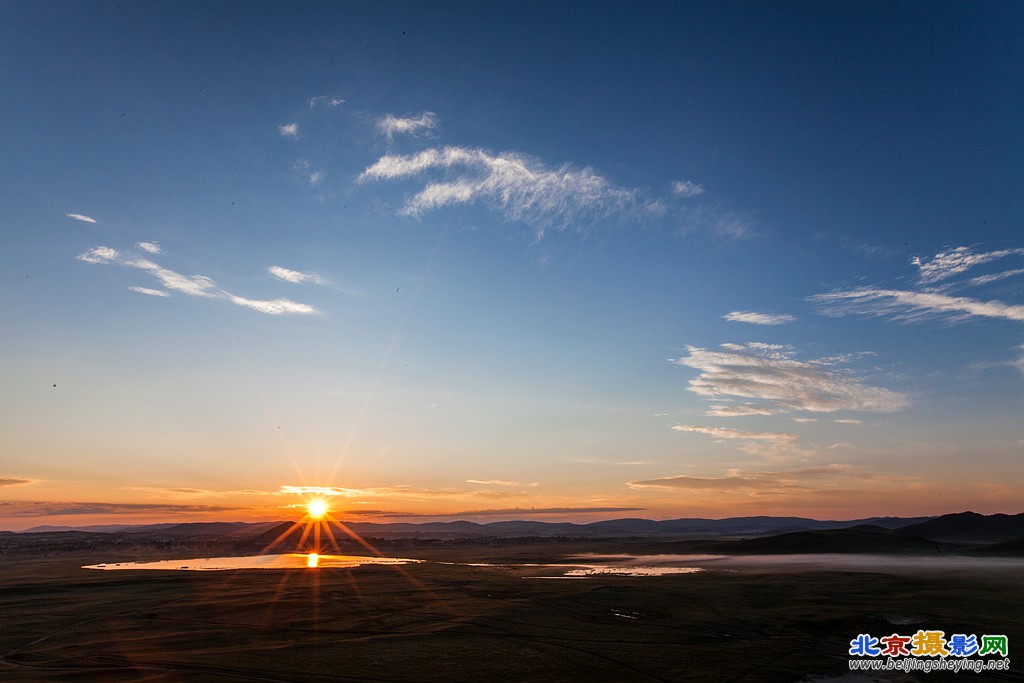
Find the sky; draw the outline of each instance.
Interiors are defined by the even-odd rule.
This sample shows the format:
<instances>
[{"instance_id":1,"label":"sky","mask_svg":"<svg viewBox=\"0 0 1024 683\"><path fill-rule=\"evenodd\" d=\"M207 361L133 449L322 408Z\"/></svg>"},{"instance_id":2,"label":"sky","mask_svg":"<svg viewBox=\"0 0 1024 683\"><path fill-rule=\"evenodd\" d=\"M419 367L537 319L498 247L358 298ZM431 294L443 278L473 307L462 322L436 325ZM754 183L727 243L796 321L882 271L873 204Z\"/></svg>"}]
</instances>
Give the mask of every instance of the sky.
<instances>
[{"instance_id":1,"label":"sky","mask_svg":"<svg viewBox=\"0 0 1024 683\"><path fill-rule=\"evenodd\" d=\"M136 3L0 2L0 472L0 530L50 525L293 519L306 498L322 495L340 519L371 521L651 518L789 515L828 519L1020 511L1024 493L1024 126L1024 7L1018 2L890 2Z\"/></svg>"}]
</instances>

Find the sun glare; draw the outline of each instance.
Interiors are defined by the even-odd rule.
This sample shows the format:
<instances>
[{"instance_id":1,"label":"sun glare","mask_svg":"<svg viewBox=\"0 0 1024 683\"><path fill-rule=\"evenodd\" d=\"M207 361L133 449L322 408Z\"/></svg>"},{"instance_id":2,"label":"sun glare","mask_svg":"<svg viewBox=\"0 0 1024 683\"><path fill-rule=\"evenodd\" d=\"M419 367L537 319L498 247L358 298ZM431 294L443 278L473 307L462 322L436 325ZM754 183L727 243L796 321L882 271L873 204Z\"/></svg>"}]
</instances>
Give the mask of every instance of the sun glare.
<instances>
[{"instance_id":1,"label":"sun glare","mask_svg":"<svg viewBox=\"0 0 1024 683\"><path fill-rule=\"evenodd\" d=\"M328 507L327 502L321 499L315 499L309 501L307 504L307 509L309 517L315 520L318 520L324 518L328 511Z\"/></svg>"},{"instance_id":2,"label":"sun glare","mask_svg":"<svg viewBox=\"0 0 1024 683\"><path fill-rule=\"evenodd\" d=\"M318 553L309 553L307 556L307 568L318 568L319 557Z\"/></svg>"}]
</instances>

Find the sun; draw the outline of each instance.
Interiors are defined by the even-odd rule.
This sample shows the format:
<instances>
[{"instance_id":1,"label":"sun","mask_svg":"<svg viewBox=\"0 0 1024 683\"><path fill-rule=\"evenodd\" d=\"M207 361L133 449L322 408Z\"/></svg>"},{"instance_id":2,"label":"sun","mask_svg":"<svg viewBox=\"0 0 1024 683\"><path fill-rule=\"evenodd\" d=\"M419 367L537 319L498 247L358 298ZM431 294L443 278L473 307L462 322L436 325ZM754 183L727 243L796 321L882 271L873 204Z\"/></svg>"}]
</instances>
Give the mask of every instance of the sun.
<instances>
[{"instance_id":1,"label":"sun","mask_svg":"<svg viewBox=\"0 0 1024 683\"><path fill-rule=\"evenodd\" d=\"M328 511L328 505L326 501L322 499L314 499L307 502L307 509L308 515L311 519L318 520L323 519L326 515Z\"/></svg>"}]
</instances>

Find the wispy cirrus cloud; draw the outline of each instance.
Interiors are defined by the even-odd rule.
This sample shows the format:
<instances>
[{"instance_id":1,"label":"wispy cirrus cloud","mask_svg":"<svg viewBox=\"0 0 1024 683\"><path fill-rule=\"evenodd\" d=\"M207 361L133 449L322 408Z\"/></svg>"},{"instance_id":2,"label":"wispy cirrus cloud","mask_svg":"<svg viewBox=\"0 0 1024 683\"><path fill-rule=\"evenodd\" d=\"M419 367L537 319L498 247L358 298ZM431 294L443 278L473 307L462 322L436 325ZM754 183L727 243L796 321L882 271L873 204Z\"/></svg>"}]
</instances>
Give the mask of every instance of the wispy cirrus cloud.
<instances>
[{"instance_id":1,"label":"wispy cirrus cloud","mask_svg":"<svg viewBox=\"0 0 1024 683\"><path fill-rule=\"evenodd\" d=\"M317 106L326 106L335 107L345 103L345 100L340 98L327 96L315 96L310 99L309 104L309 108L311 109Z\"/></svg>"},{"instance_id":2,"label":"wispy cirrus cloud","mask_svg":"<svg viewBox=\"0 0 1024 683\"><path fill-rule=\"evenodd\" d=\"M83 515L137 515L143 513L197 513L224 512L245 509L237 506L146 503L63 502L47 502L37 501L10 503L4 506L3 513L6 517L19 518Z\"/></svg>"},{"instance_id":3,"label":"wispy cirrus cloud","mask_svg":"<svg viewBox=\"0 0 1024 683\"><path fill-rule=\"evenodd\" d=\"M78 221L96 224L97 220L89 216L83 214L73 213L66 213L65 215L70 218Z\"/></svg>"},{"instance_id":4,"label":"wispy cirrus cloud","mask_svg":"<svg viewBox=\"0 0 1024 683\"><path fill-rule=\"evenodd\" d=\"M747 441L766 441L778 444L794 444L798 438L796 434L768 432L750 432L738 429L689 425L675 425L671 428L676 431L698 433L708 435L718 439L742 440Z\"/></svg>"},{"instance_id":5,"label":"wispy cirrus cloud","mask_svg":"<svg viewBox=\"0 0 1024 683\"><path fill-rule=\"evenodd\" d=\"M940 293L885 289L863 288L819 294L809 297L809 301L817 305L822 314L834 317L849 315L859 315L890 318L901 321L914 322L930 319L940 319L950 322L962 322L975 317L1002 319L1024 323L1024 306L1006 304L999 301L987 301L966 297L955 297Z\"/></svg>"},{"instance_id":6,"label":"wispy cirrus cloud","mask_svg":"<svg viewBox=\"0 0 1024 683\"><path fill-rule=\"evenodd\" d=\"M379 118L376 123L376 129L390 141L397 134L415 135L436 129L437 125L435 113L430 112L423 112L419 117L396 117L389 113Z\"/></svg>"},{"instance_id":7,"label":"wispy cirrus cloud","mask_svg":"<svg viewBox=\"0 0 1024 683\"><path fill-rule=\"evenodd\" d=\"M429 149L413 155L385 155L359 175L360 183L415 177L435 170L450 174L443 180L428 181L422 190L407 200L399 214L416 216L444 207L481 201L502 213L507 220L519 221L536 226L541 233L545 227L563 227L584 216L606 216L635 204L636 191L619 188L593 170L566 165L553 169L528 156L512 152L492 154L480 149L447 147L440 149Z\"/></svg>"},{"instance_id":8,"label":"wispy cirrus cloud","mask_svg":"<svg viewBox=\"0 0 1024 683\"><path fill-rule=\"evenodd\" d=\"M1019 255L1024 255L1024 248L1015 248L984 252L977 252L966 246L962 246L943 251L930 258L914 257L910 262L919 269L918 280L920 284L930 284L951 278L977 266L1010 256Z\"/></svg>"},{"instance_id":9,"label":"wispy cirrus cloud","mask_svg":"<svg viewBox=\"0 0 1024 683\"><path fill-rule=\"evenodd\" d=\"M470 479L465 481L467 483L485 485L516 486L520 485L517 481L504 480L498 480L490 479L484 480Z\"/></svg>"},{"instance_id":10,"label":"wispy cirrus cloud","mask_svg":"<svg viewBox=\"0 0 1024 683\"><path fill-rule=\"evenodd\" d=\"M635 489L654 488L672 489L723 490L749 489L754 490L804 490L812 487L809 482L817 482L823 478L840 475L850 468L846 465L835 464L827 466L775 472L733 472L724 477L696 477L684 475L629 482L628 486Z\"/></svg>"},{"instance_id":11,"label":"wispy cirrus cloud","mask_svg":"<svg viewBox=\"0 0 1024 683\"><path fill-rule=\"evenodd\" d=\"M834 422L838 424L855 425L861 425L864 421L857 419L851 419L847 418L845 419L835 419Z\"/></svg>"},{"instance_id":12,"label":"wispy cirrus cloud","mask_svg":"<svg viewBox=\"0 0 1024 683\"><path fill-rule=\"evenodd\" d=\"M677 197L692 197L704 194L704 188L700 185L688 180L681 181L676 181L672 183L672 194Z\"/></svg>"},{"instance_id":13,"label":"wispy cirrus cloud","mask_svg":"<svg viewBox=\"0 0 1024 683\"><path fill-rule=\"evenodd\" d=\"M298 495L337 496L352 497L362 495L367 490L333 486L310 486L282 485L276 494L285 495Z\"/></svg>"},{"instance_id":14,"label":"wispy cirrus cloud","mask_svg":"<svg viewBox=\"0 0 1024 683\"><path fill-rule=\"evenodd\" d=\"M328 280L314 273L306 273L289 269L277 265L268 267L268 272L276 278L291 283L296 284L309 283L321 285L330 285Z\"/></svg>"},{"instance_id":15,"label":"wispy cirrus cloud","mask_svg":"<svg viewBox=\"0 0 1024 683\"><path fill-rule=\"evenodd\" d=\"M151 254L158 255L162 253L161 247L155 242L147 242L138 242L136 246L141 249Z\"/></svg>"},{"instance_id":16,"label":"wispy cirrus cloud","mask_svg":"<svg viewBox=\"0 0 1024 683\"><path fill-rule=\"evenodd\" d=\"M772 314L744 311L733 311L721 317L727 321L738 322L761 325L779 325L789 323L797 320L794 316L787 314Z\"/></svg>"},{"instance_id":17,"label":"wispy cirrus cloud","mask_svg":"<svg viewBox=\"0 0 1024 683\"><path fill-rule=\"evenodd\" d=\"M775 412L767 407L749 403L740 405L711 405L706 413L707 415L712 416L731 417L761 415L771 415Z\"/></svg>"},{"instance_id":18,"label":"wispy cirrus cloud","mask_svg":"<svg viewBox=\"0 0 1024 683\"><path fill-rule=\"evenodd\" d=\"M284 124L278 126L279 133L284 137L293 139L298 137L299 129L299 123L292 123Z\"/></svg>"},{"instance_id":19,"label":"wispy cirrus cloud","mask_svg":"<svg viewBox=\"0 0 1024 683\"><path fill-rule=\"evenodd\" d=\"M813 362L794 360L791 352L733 344L723 346L726 350L712 350L688 346L688 355L670 362L695 369L701 374L689 381L689 391L706 398L736 397L756 400L756 405L773 414L793 411L830 412L845 410L880 412L895 412L909 405L909 396L884 388L871 386L848 374L827 369Z\"/></svg>"},{"instance_id":20,"label":"wispy cirrus cloud","mask_svg":"<svg viewBox=\"0 0 1024 683\"><path fill-rule=\"evenodd\" d=\"M505 508L474 510L468 510L440 515L428 515L432 517L443 517L447 518L454 517L473 516L542 515L570 514L581 513L612 513L644 510L646 508L636 507L559 507L533 508L514 507Z\"/></svg>"},{"instance_id":21,"label":"wispy cirrus cloud","mask_svg":"<svg viewBox=\"0 0 1024 683\"><path fill-rule=\"evenodd\" d=\"M310 305L297 302L282 298L271 300L254 300L234 295L229 294L227 298L233 303L240 306L246 307L259 312L271 315L288 314L313 314L317 313L317 309Z\"/></svg>"},{"instance_id":22,"label":"wispy cirrus cloud","mask_svg":"<svg viewBox=\"0 0 1024 683\"><path fill-rule=\"evenodd\" d=\"M270 315L289 314L315 314L319 312L312 306L282 298L270 300L255 300L236 295L219 288L211 278L201 275L187 276L163 267L148 259L134 254L124 254L110 247L98 246L78 255L77 259L87 263L115 265L141 270L150 274L162 284L165 290L158 290L142 287L130 287L132 291L152 296L169 297L169 290L196 297L226 300L238 305Z\"/></svg>"},{"instance_id":23,"label":"wispy cirrus cloud","mask_svg":"<svg viewBox=\"0 0 1024 683\"><path fill-rule=\"evenodd\" d=\"M974 277L964 282L964 286L982 286L1013 277L1024 274L1024 269L1012 269L1003 272Z\"/></svg>"},{"instance_id":24,"label":"wispy cirrus cloud","mask_svg":"<svg viewBox=\"0 0 1024 683\"><path fill-rule=\"evenodd\" d=\"M169 297L170 293L164 290L159 290L137 286L132 286L127 288L131 291L150 296L163 297Z\"/></svg>"},{"instance_id":25,"label":"wispy cirrus cloud","mask_svg":"<svg viewBox=\"0 0 1024 683\"><path fill-rule=\"evenodd\" d=\"M0 487L11 486L16 486L29 484L33 483L33 480L9 477L2 477L0 480Z\"/></svg>"},{"instance_id":26,"label":"wispy cirrus cloud","mask_svg":"<svg viewBox=\"0 0 1024 683\"><path fill-rule=\"evenodd\" d=\"M326 176L325 171L314 169L310 161L303 159L299 159L293 166L293 171L307 182L312 187L317 187Z\"/></svg>"}]
</instances>

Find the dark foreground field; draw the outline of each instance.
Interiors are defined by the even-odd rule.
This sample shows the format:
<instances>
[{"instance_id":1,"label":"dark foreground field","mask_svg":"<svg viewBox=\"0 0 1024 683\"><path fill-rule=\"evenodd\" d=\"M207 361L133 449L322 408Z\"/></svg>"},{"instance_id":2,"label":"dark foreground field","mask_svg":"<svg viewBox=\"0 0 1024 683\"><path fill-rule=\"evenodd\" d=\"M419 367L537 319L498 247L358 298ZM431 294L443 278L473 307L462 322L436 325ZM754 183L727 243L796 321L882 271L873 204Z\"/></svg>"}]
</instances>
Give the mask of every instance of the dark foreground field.
<instances>
[{"instance_id":1,"label":"dark foreground field","mask_svg":"<svg viewBox=\"0 0 1024 683\"><path fill-rule=\"evenodd\" d=\"M102 571L79 569L82 564L154 558L91 553L59 553L46 559L14 554L0 558L0 679L15 681L230 681L477 681L500 680L617 681L1020 680L1017 650L1024 642L1022 572L962 571L947 574L889 570L866 573L748 569L659 577L597 577L585 580L532 580L537 568L475 567L434 563L349 570L248 570L224 572ZM1008 635L1013 672L998 674L928 674L867 678L849 678L847 648L858 633L911 635L919 628ZM394 555L460 563L488 561L549 562L580 548L540 545L503 548L404 549Z\"/></svg>"}]
</instances>

